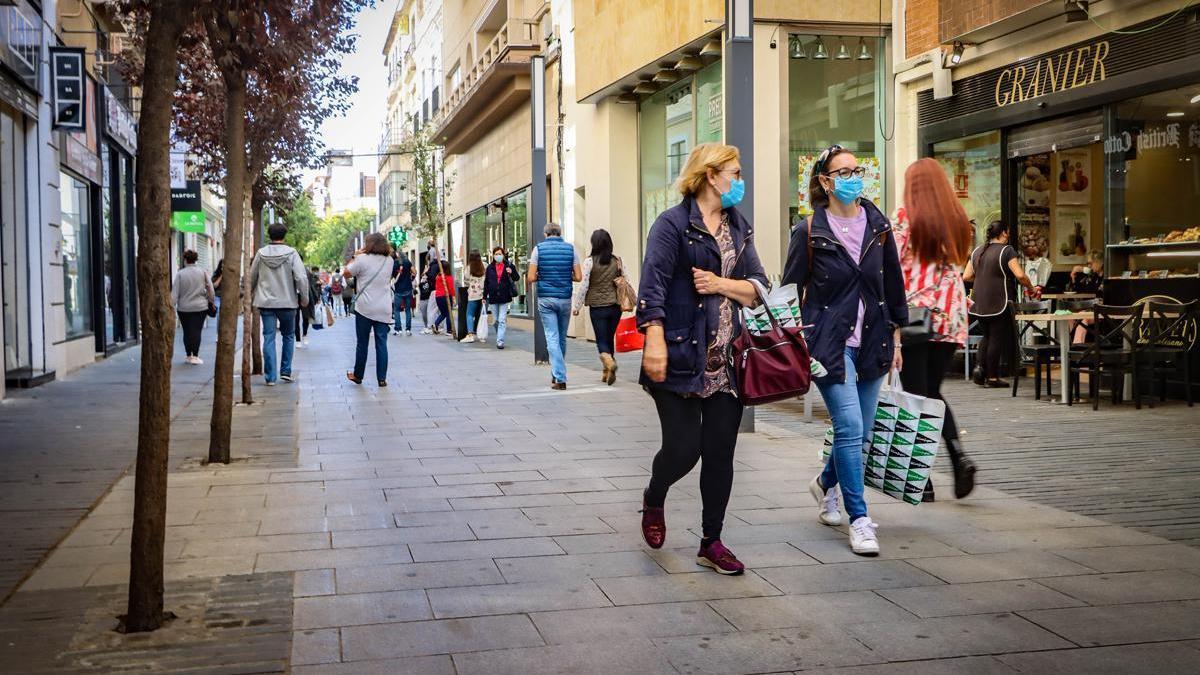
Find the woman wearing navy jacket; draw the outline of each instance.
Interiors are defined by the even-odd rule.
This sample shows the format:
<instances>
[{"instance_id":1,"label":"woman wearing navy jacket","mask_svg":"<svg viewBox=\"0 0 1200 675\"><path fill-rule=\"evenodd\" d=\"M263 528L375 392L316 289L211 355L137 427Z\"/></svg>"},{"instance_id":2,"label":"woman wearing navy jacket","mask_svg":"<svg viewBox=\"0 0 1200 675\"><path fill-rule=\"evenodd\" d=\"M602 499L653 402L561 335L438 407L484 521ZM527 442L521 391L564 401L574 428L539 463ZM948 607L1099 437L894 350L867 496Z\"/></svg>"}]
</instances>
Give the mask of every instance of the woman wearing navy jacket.
<instances>
[{"instance_id":1,"label":"woman wearing navy jacket","mask_svg":"<svg viewBox=\"0 0 1200 675\"><path fill-rule=\"evenodd\" d=\"M642 531L648 546L657 549L665 543L664 504L668 489L701 462L702 536L696 562L724 574L741 574L745 567L719 540L732 485L733 458L743 407L732 389L725 350L739 330L738 309L756 303L757 295L750 278L766 285L766 277L753 243L751 227L735 208L745 193L737 147L705 143L694 147L678 180L683 201L658 216L649 233L641 275L637 321L645 336L640 382L654 399L662 430L662 446L653 461L651 479L644 493Z\"/></svg>"},{"instance_id":2,"label":"woman wearing navy jacket","mask_svg":"<svg viewBox=\"0 0 1200 675\"><path fill-rule=\"evenodd\" d=\"M503 350L506 333L506 318L509 306L518 293L517 286L520 276L516 266L507 258L505 249L497 245L493 250L491 263L487 268L484 285L484 301L488 304L488 308L495 318L496 326L496 348Z\"/></svg>"},{"instance_id":3,"label":"woman wearing navy jacket","mask_svg":"<svg viewBox=\"0 0 1200 675\"><path fill-rule=\"evenodd\" d=\"M795 283L805 291L802 314L811 355L827 369L827 375L814 378L832 418L835 437L830 459L823 472L813 479L809 489L819 504L818 519L827 526L842 524L836 489L839 485L850 522L849 534L852 551L861 555L877 555L879 551L875 525L868 516L864 495L863 443L872 429L879 391L888 370L901 368L899 327L907 323L908 315L904 281L890 220L867 199L861 199L865 171L851 152L835 144L821 154L811 170L808 193L815 213L792 232L782 284Z\"/></svg>"}]
</instances>

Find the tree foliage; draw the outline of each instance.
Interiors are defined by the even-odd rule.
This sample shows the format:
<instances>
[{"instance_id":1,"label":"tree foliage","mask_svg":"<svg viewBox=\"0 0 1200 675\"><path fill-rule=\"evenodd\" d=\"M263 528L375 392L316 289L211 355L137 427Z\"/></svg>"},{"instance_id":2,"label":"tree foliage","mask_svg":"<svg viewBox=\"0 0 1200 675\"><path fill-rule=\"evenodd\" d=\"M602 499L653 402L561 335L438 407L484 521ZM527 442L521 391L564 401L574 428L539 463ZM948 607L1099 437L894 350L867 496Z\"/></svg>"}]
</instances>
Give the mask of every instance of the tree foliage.
<instances>
[{"instance_id":1,"label":"tree foliage","mask_svg":"<svg viewBox=\"0 0 1200 675\"><path fill-rule=\"evenodd\" d=\"M309 265L318 265L327 269L336 269L344 263L345 249L348 241L360 232L369 233L374 222L375 212L369 209L360 209L336 214L318 221L316 237L307 244L303 252Z\"/></svg>"},{"instance_id":2,"label":"tree foliage","mask_svg":"<svg viewBox=\"0 0 1200 675\"><path fill-rule=\"evenodd\" d=\"M430 130L426 126L410 137L402 146L402 151L411 155L413 166L412 185L417 204L416 217L413 221L412 227L419 239L436 238L443 230L445 223L445 207L444 196L450 192L454 177L445 175L444 170L442 148L433 142Z\"/></svg>"},{"instance_id":3,"label":"tree foliage","mask_svg":"<svg viewBox=\"0 0 1200 675\"><path fill-rule=\"evenodd\" d=\"M306 195L302 193L283 214L283 222L288 228L286 243L302 253L306 252L310 242L316 240L319 230L320 220L316 213L311 199Z\"/></svg>"}]
</instances>

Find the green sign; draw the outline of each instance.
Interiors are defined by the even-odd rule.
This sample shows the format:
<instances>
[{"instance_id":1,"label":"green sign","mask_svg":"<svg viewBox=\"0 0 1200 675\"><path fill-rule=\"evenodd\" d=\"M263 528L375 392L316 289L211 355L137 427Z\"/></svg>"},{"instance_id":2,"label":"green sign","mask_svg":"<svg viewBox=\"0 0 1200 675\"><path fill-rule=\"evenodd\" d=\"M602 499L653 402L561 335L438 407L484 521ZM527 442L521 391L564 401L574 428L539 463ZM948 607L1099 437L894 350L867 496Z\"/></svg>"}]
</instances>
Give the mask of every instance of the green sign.
<instances>
[{"instance_id":1,"label":"green sign","mask_svg":"<svg viewBox=\"0 0 1200 675\"><path fill-rule=\"evenodd\" d=\"M408 232L400 227L392 227L388 232L388 240L393 246L398 248L404 246L408 239Z\"/></svg>"},{"instance_id":2,"label":"green sign","mask_svg":"<svg viewBox=\"0 0 1200 675\"><path fill-rule=\"evenodd\" d=\"M205 233L205 222L203 212L172 212L172 226L177 230L182 232Z\"/></svg>"}]
</instances>

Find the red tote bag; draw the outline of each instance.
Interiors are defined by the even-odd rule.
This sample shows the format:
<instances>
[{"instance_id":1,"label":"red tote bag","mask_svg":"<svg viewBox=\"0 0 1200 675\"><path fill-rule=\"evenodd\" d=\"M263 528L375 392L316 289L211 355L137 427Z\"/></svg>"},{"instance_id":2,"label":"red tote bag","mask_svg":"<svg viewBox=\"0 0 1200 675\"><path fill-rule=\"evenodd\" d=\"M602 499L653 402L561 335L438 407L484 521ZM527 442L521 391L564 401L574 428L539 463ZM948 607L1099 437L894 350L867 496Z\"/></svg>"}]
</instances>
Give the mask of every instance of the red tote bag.
<instances>
[{"instance_id":1,"label":"red tote bag","mask_svg":"<svg viewBox=\"0 0 1200 675\"><path fill-rule=\"evenodd\" d=\"M644 335L638 331L636 316L630 316L622 319L619 321L615 337L615 348L618 353L622 353L636 351L643 349L644 343Z\"/></svg>"}]
</instances>

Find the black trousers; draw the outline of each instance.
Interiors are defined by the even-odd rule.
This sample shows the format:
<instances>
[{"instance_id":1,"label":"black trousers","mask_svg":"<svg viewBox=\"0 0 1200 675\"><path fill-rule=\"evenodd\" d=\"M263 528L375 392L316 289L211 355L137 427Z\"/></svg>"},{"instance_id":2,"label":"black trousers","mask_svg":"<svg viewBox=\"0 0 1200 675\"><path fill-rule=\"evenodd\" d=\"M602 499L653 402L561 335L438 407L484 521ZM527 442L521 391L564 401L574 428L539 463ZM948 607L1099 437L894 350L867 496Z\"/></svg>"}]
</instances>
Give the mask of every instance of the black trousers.
<instances>
[{"instance_id":1,"label":"black trousers","mask_svg":"<svg viewBox=\"0 0 1200 675\"><path fill-rule=\"evenodd\" d=\"M593 328L595 332L597 349L599 353L615 354L615 333L622 314L620 305L607 305L596 307L589 307L589 312Z\"/></svg>"},{"instance_id":2,"label":"black trousers","mask_svg":"<svg viewBox=\"0 0 1200 675\"><path fill-rule=\"evenodd\" d=\"M945 401L940 390L941 386L958 346L952 343L936 342L929 342L919 345L904 346L902 349L903 365L900 375L902 384L905 391L925 397ZM958 439L958 430L950 407L947 403L942 437L948 441Z\"/></svg>"},{"instance_id":3,"label":"black trousers","mask_svg":"<svg viewBox=\"0 0 1200 675\"><path fill-rule=\"evenodd\" d=\"M715 539L720 537L733 480L733 459L743 408L742 404L733 394L719 393L706 398L686 397L661 389L650 389L656 405L662 430L662 446L653 461L651 479L646 494L647 505L655 507L663 507L668 489L686 475L701 461L700 485L702 504L702 529L704 539Z\"/></svg>"},{"instance_id":4,"label":"black trousers","mask_svg":"<svg viewBox=\"0 0 1200 675\"><path fill-rule=\"evenodd\" d=\"M189 312L179 311L178 314L183 332L183 342L186 356L198 356L204 324L207 317L206 311Z\"/></svg>"},{"instance_id":5,"label":"black trousers","mask_svg":"<svg viewBox=\"0 0 1200 675\"><path fill-rule=\"evenodd\" d=\"M1001 362L1003 355L1013 353L1015 339L1011 307L998 315L989 317L978 317L983 334L978 353L985 379L997 379L1000 375Z\"/></svg>"}]
</instances>

